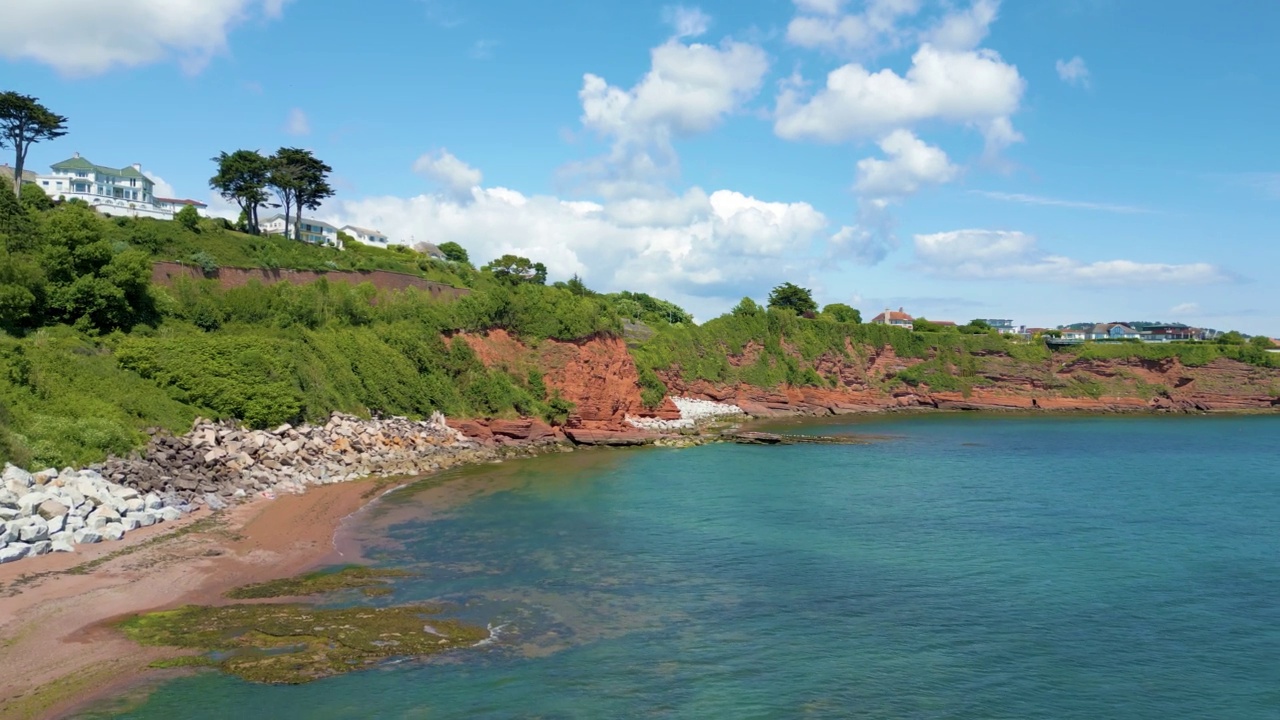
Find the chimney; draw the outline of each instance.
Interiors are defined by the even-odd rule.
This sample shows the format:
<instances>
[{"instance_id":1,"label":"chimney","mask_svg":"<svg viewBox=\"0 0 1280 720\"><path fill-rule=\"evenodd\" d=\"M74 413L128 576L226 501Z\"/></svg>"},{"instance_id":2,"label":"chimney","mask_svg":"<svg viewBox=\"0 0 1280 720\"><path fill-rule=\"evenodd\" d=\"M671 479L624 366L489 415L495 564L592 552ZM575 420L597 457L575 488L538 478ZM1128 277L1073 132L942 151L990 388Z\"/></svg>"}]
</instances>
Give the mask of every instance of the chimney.
<instances>
[{"instance_id":1,"label":"chimney","mask_svg":"<svg viewBox=\"0 0 1280 720\"><path fill-rule=\"evenodd\" d=\"M904 313L904 308L900 306L898 313Z\"/></svg>"},{"instance_id":2,"label":"chimney","mask_svg":"<svg viewBox=\"0 0 1280 720\"><path fill-rule=\"evenodd\" d=\"M74 154L74 158L78 160L81 156L79 152L75 152Z\"/></svg>"},{"instance_id":3,"label":"chimney","mask_svg":"<svg viewBox=\"0 0 1280 720\"><path fill-rule=\"evenodd\" d=\"M142 168L141 164L139 163L133 163L131 167L137 171L141 172Z\"/></svg>"}]
</instances>

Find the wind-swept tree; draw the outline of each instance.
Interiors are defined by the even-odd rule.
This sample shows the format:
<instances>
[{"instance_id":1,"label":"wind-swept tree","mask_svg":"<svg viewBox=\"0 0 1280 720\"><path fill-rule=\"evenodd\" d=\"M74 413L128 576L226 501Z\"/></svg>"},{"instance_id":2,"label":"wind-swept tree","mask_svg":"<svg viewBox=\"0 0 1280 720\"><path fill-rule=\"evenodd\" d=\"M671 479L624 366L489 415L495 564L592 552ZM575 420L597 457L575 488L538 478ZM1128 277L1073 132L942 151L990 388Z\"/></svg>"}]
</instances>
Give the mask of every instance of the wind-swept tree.
<instances>
[{"instance_id":1,"label":"wind-swept tree","mask_svg":"<svg viewBox=\"0 0 1280 720\"><path fill-rule=\"evenodd\" d=\"M482 270L489 271L497 278L515 284L524 283L545 284L547 272L545 265L540 262L535 263L526 258L510 254L506 254L484 266Z\"/></svg>"},{"instance_id":2,"label":"wind-swept tree","mask_svg":"<svg viewBox=\"0 0 1280 720\"><path fill-rule=\"evenodd\" d=\"M328 180L332 167L315 157L311 151L291 148L281 148L273 159L279 166L286 182L293 183L293 200L296 214L294 225L295 229L300 224L303 209L312 210L318 209L324 200L333 196L335 192ZM295 231L294 237L299 237Z\"/></svg>"},{"instance_id":3,"label":"wind-swept tree","mask_svg":"<svg viewBox=\"0 0 1280 720\"><path fill-rule=\"evenodd\" d=\"M787 282L775 287L771 292L768 301L769 308L784 308L792 310L798 314L813 313L817 311L818 307L809 289Z\"/></svg>"},{"instance_id":4,"label":"wind-swept tree","mask_svg":"<svg viewBox=\"0 0 1280 720\"><path fill-rule=\"evenodd\" d=\"M271 161L260 153L252 150L238 150L230 154L223 152L212 160L218 165L218 171L209 181L210 187L218 192L224 199L238 203L247 221L249 233L259 235L258 208L268 200L268 182L272 168Z\"/></svg>"},{"instance_id":5,"label":"wind-swept tree","mask_svg":"<svg viewBox=\"0 0 1280 720\"><path fill-rule=\"evenodd\" d=\"M14 196L21 196L22 175L30 146L36 142L58 138L66 134L66 117L54 113L40 103L37 98L11 91L0 93L0 147L8 146L15 151L14 174Z\"/></svg>"},{"instance_id":6,"label":"wind-swept tree","mask_svg":"<svg viewBox=\"0 0 1280 720\"><path fill-rule=\"evenodd\" d=\"M298 200L303 181L304 168L313 158L310 152L302 149L281 147L269 160L270 168L268 176L268 185L276 194L284 210L286 225L285 236L296 239L298 236L293 220L293 210L295 206L300 207Z\"/></svg>"}]
</instances>

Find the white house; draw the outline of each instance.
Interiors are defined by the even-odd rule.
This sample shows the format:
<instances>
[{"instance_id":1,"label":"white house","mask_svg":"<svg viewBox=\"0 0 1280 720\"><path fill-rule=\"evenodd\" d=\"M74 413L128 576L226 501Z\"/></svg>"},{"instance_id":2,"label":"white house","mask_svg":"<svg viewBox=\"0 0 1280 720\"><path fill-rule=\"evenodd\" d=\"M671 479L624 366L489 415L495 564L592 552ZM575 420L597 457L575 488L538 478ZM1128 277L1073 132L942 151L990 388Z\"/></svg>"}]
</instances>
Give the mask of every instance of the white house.
<instances>
[{"instance_id":1,"label":"white house","mask_svg":"<svg viewBox=\"0 0 1280 720\"><path fill-rule=\"evenodd\" d=\"M119 169L96 165L76 153L72 158L52 165L50 174L36 176L35 183L54 199L81 199L98 211L110 215L142 217L170 220L178 209L190 205L199 209L205 207L204 203L192 200L156 198L153 193L154 183L143 174L140 164L135 164Z\"/></svg>"},{"instance_id":2,"label":"white house","mask_svg":"<svg viewBox=\"0 0 1280 720\"><path fill-rule=\"evenodd\" d=\"M347 225L341 228L341 231L349 235L357 241L364 244L385 249L388 245L389 241L387 236L379 231L350 225Z\"/></svg>"},{"instance_id":3,"label":"white house","mask_svg":"<svg viewBox=\"0 0 1280 720\"><path fill-rule=\"evenodd\" d=\"M902 307L897 311L892 311L888 309L871 320L871 324L881 324L904 328L912 331L914 323L913 317L903 311Z\"/></svg>"},{"instance_id":4,"label":"white house","mask_svg":"<svg viewBox=\"0 0 1280 720\"><path fill-rule=\"evenodd\" d=\"M338 228L330 224L317 220L304 217L298 225L298 239L313 244L334 247L342 250L342 243L338 237ZM287 222L282 214L276 214L266 219L259 221L259 230L266 234L286 235Z\"/></svg>"}]
</instances>

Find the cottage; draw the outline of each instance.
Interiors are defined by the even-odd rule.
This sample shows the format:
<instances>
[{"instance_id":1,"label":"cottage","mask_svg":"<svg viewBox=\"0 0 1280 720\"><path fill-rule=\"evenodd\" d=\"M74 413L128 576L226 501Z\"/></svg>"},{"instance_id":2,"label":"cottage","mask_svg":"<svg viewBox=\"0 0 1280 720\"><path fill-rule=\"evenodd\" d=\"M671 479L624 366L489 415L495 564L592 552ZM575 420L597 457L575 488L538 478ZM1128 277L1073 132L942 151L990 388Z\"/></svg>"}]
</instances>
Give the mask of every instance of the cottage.
<instances>
[{"instance_id":1,"label":"cottage","mask_svg":"<svg viewBox=\"0 0 1280 720\"><path fill-rule=\"evenodd\" d=\"M153 218L169 220L180 208L188 206L203 208L204 204L197 201L156 198L153 193L154 182L143 173L140 164L117 168L96 165L77 153L71 158L52 165L50 174L36 176L35 183L54 199L81 199L103 214Z\"/></svg>"},{"instance_id":2,"label":"cottage","mask_svg":"<svg viewBox=\"0 0 1280 720\"><path fill-rule=\"evenodd\" d=\"M872 319L871 323L899 327L909 330L912 330L914 326L914 318L908 314L900 307L898 311L886 310Z\"/></svg>"},{"instance_id":3,"label":"cottage","mask_svg":"<svg viewBox=\"0 0 1280 720\"><path fill-rule=\"evenodd\" d=\"M351 225L346 225L341 228L341 231L350 236L358 242L368 245L385 249L388 247L389 241L387 236L379 231Z\"/></svg>"},{"instance_id":4,"label":"cottage","mask_svg":"<svg viewBox=\"0 0 1280 720\"><path fill-rule=\"evenodd\" d=\"M297 239L311 244L334 247L342 250L342 242L338 237L338 228L328 223L313 219L304 217L297 224ZM263 233L270 234L287 235L286 230L287 222L282 214L276 214L259 222L259 228Z\"/></svg>"}]
</instances>

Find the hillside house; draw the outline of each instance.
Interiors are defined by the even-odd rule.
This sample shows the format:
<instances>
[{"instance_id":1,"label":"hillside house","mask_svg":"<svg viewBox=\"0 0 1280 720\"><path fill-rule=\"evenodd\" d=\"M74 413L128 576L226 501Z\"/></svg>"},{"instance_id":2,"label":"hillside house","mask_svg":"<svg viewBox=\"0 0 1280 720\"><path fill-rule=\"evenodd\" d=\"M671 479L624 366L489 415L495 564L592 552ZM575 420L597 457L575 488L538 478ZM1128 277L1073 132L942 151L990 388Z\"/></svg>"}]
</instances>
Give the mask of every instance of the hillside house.
<instances>
[{"instance_id":1,"label":"hillside house","mask_svg":"<svg viewBox=\"0 0 1280 720\"><path fill-rule=\"evenodd\" d=\"M914 326L914 318L908 314L900 307L898 311L893 311L886 309L881 313L871 320L871 324L878 324L904 328L908 330L912 330Z\"/></svg>"},{"instance_id":2,"label":"hillside house","mask_svg":"<svg viewBox=\"0 0 1280 720\"><path fill-rule=\"evenodd\" d=\"M1015 334L1018 332L1011 319L983 319L991 328L996 330L1002 334Z\"/></svg>"},{"instance_id":3,"label":"hillside house","mask_svg":"<svg viewBox=\"0 0 1280 720\"><path fill-rule=\"evenodd\" d=\"M351 225L344 225L340 230L360 243L384 249L388 247L389 241L387 236L379 231Z\"/></svg>"},{"instance_id":4,"label":"hillside house","mask_svg":"<svg viewBox=\"0 0 1280 720\"><path fill-rule=\"evenodd\" d=\"M343 249L342 242L338 237L338 227L322 221L303 217L298 225L297 239L312 244ZM276 214L259 222L259 229L266 234L288 235L286 231L287 222L282 214Z\"/></svg>"},{"instance_id":5,"label":"hillside house","mask_svg":"<svg viewBox=\"0 0 1280 720\"><path fill-rule=\"evenodd\" d=\"M1131 322L1126 324L1138 333L1143 342L1170 342L1196 339L1197 335L1195 329L1180 323Z\"/></svg>"},{"instance_id":6,"label":"hillside house","mask_svg":"<svg viewBox=\"0 0 1280 720\"><path fill-rule=\"evenodd\" d=\"M171 220L176 212L187 205L202 209L206 204L191 200L182 200L154 197L154 182L144 174L140 164L117 168L96 165L77 153L71 158L52 165L50 174L36 176L35 183L53 199L81 199L99 212L108 215L142 217Z\"/></svg>"}]
</instances>

